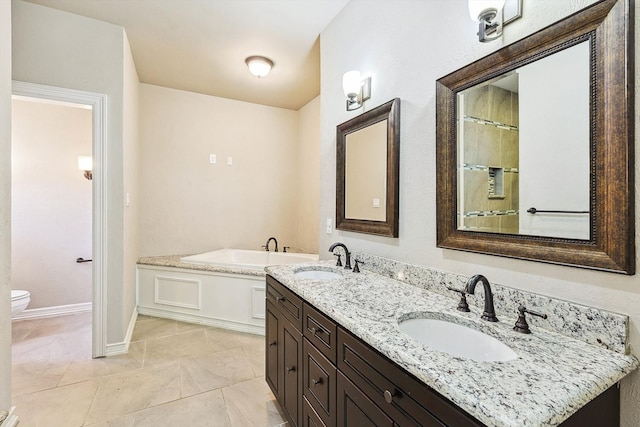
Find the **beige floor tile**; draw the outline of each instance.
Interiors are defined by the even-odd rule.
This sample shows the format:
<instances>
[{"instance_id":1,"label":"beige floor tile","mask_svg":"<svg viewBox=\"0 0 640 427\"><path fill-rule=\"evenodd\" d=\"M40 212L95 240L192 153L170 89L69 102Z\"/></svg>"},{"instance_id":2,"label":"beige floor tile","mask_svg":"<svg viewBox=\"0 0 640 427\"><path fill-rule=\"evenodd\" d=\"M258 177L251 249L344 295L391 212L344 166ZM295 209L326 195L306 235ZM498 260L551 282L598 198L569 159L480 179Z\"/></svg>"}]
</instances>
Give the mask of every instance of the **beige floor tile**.
<instances>
[{"instance_id":1,"label":"beige floor tile","mask_svg":"<svg viewBox=\"0 0 640 427\"><path fill-rule=\"evenodd\" d=\"M145 316L142 320L137 320L131 340L132 342L171 335L176 333L176 321L174 320L158 318L153 318Z\"/></svg>"},{"instance_id":2,"label":"beige floor tile","mask_svg":"<svg viewBox=\"0 0 640 427\"><path fill-rule=\"evenodd\" d=\"M256 377L265 376L265 351L264 336L263 338L262 342L248 346L242 347L248 358L248 362L251 367L254 371Z\"/></svg>"},{"instance_id":3,"label":"beige floor tile","mask_svg":"<svg viewBox=\"0 0 640 427\"><path fill-rule=\"evenodd\" d=\"M264 344L264 336L255 335L255 334L244 333L217 328L206 329L208 344L212 351L217 351L260 343Z\"/></svg>"},{"instance_id":4,"label":"beige floor tile","mask_svg":"<svg viewBox=\"0 0 640 427\"><path fill-rule=\"evenodd\" d=\"M264 379L264 337L148 316L138 316L129 354L91 360L91 314L19 321L12 323L13 382L12 391L21 427L72 427L76 426L109 427L175 427L278 426L283 423Z\"/></svg>"},{"instance_id":5,"label":"beige floor tile","mask_svg":"<svg viewBox=\"0 0 640 427\"><path fill-rule=\"evenodd\" d=\"M196 330L209 329L213 328L211 326L207 325L191 323L189 323L177 321L176 324L176 332L179 333L191 331Z\"/></svg>"},{"instance_id":6,"label":"beige floor tile","mask_svg":"<svg viewBox=\"0 0 640 427\"><path fill-rule=\"evenodd\" d=\"M255 377L254 372L250 364L249 358L242 348L236 348L193 358L180 359L180 372L182 397L185 397L220 388L251 379Z\"/></svg>"},{"instance_id":7,"label":"beige floor tile","mask_svg":"<svg viewBox=\"0 0 640 427\"><path fill-rule=\"evenodd\" d=\"M77 351L77 347L70 346L67 339L58 335L50 337L40 337L14 344L12 348L12 394L19 395L30 393L56 387L66 371Z\"/></svg>"},{"instance_id":8,"label":"beige floor tile","mask_svg":"<svg viewBox=\"0 0 640 427\"><path fill-rule=\"evenodd\" d=\"M220 389L209 392L139 411L117 419L109 423L90 424L91 427L192 427L235 427L228 418L224 400Z\"/></svg>"},{"instance_id":9,"label":"beige floor tile","mask_svg":"<svg viewBox=\"0 0 640 427\"><path fill-rule=\"evenodd\" d=\"M206 330L197 330L193 331L163 337L146 339L146 349L144 361L144 366L148 366L162 364L182 358L187 357L193 357L208 354L210 350L207 344Z\"/></svg>"},{"instance_id":10,"label":"beige floor tile","mask_svg":"<svg viewBox=\"0 0 640 427\"><path fill-rule=\"evenodd\" d=\"M85 426L96 427L134 427L134 417L130 415L125 415L127 416L120 417L110 420L89 424L85 424ZM156 426L160 427L160 425Z\"/></svg>"},{"instance_id":11,"label":"beige floor tile","mask_svg":"<svg viewBox=\"0 0 640 427\"><path fill-rule=\"evenodd\" d=\"M113 356L95 359L91 358L91 353L79 353L69 365L66 371L60 381L58 385L64 385L101 377L128 372L133 370L142 368L146 344L145 341L139 341L130 344L128 353L123 355Z\"/></svg>"},{"instance_id":12,"label":"beige floor tile","mask_svg":"<svg viewBox=\"0 0 640 427\"><path fill-rule=\"evenodd\" d=\"M15 405L20 427L78 427L82 426L99 384L95 381L87 381L80 383L20 396L14 397L12 404Z\"/></svg>"},{"instance_id":13,"label":"beige floor tile","mask_svg":"<svg viewBox=\"0 0 640 427\"><path fill-rule=\"evenodd\" d=\"M168 364L145 368L121 374L101 378L95 399L87 416L87 423L103 421L149 407L175 400L180 399L180 381L178 363L173 362Z\"/></svg>"},{"instance_id":14,"label":"beige floor tile","mask_svg":"<svg viewBox=\"0 0 640 427\"><path fill-rule=\"evenodd\" d=\"M283 420L277 408L275 398L268 387L263 377L254 379L233 385L222 389L229 418L233 427L272 427L282 424Z\"/></svg>"}]
</instances>

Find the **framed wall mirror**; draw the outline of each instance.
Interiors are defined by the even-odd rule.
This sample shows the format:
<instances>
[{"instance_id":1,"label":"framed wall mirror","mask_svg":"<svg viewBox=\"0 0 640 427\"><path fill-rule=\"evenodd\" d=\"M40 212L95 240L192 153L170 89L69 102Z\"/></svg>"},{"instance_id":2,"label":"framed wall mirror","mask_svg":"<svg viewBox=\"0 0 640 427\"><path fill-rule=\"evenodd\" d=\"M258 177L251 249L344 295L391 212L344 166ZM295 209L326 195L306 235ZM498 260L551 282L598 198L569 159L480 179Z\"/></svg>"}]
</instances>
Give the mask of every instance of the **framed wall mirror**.
<instances>
[{"instance_id":1,"label":"framed wall mirror","mask_svg":"<svg viewBox=\"0 0 640 427\"><path fill-rule=\"evenodd\" d=\"M436 117L438 247L497 255L630 274L635 274L633 65L634 55L629 0L603 0L440 79L436 83L437 110Z\"/></svg>"},{"instance_id":2,"label":"framed wall mirror","mask_svg":"<svg viewBox=\"0 0 640 427\"><path fill-rule=\"evenodd\" d=\"M337 126L336 144L337 148L336 203L336 229L393 237L398 237L399 187L400 108L400 99L396 98Z\"/></svg>"}]
</instances>

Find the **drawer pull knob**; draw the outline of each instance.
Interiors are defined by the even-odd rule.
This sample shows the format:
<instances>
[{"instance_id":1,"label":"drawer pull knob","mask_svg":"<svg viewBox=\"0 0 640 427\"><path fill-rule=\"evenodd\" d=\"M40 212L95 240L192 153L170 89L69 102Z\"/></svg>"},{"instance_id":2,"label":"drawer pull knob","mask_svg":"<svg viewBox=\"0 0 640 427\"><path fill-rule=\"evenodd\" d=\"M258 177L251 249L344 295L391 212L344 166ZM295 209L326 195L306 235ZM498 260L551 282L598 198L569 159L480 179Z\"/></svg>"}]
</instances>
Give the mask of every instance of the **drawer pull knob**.
<instances>
[{"instance_id":1,"label":"drawer pull knob","mask_svg":"<svg viewBox=\"0 0 640 427\"><path fill-rule=\"evenodd\" d=\"M384 393L384 398L387 403L392 403L394 397L398 396L398 394L396 391L392 392L388 391L390 390L385 390Z\"/></svg>"},{"instance_id":2,"label":"drawer pull knob","mask_svg":"<svg viewBox=\"0 0 640 427\"><path fill-rule=\"evenodd\" d=\"M313 336L317 336L323 332L323 330L321 329L317 329L314 327L310 327L309 330L312 334Z\"/></svg>"},{"instance_id":3,"label":"drawer pull knob","mask_svg":"<svg viewBox=\"0 0 640 427\"><path fill-rule=\"evenodd\" d=\"M270 343L269 346L272 347L277 345L277 343L278 342L274 341Z\"/></svg>"},{"instance_id":4,"label":"drawer pull knob","mask_svg":"<svg viewBox=\"0 0 640 427\"><path fill-rule=\"evenodd\" d=\"M286 367L287 374L288 373L296 372L294 371L296 370L295 366L291 366L293 367Z\"/></svg>"},{"instance_id":5,"label":"drawer pull knob","mask_svg":"<svg viewBox=\"0 0 640 427\"><path fill-rule=\"evenodd\" d=\"M278 303L282 303L285 299L284 297L280 296L275 298L277 299L276 300Z\"/></svg>"},{"instance_id":6,"label":"drawer pull knob","mask_svg":"<svg viewBox=\"0 0 640 427\"><path fill-rule=\"evenodd\" d=\"M314 387L317 385L321 385L323 382L322 378L317 379L319 380L312 379L311 381Z\"/></svg>"}]
</instances>

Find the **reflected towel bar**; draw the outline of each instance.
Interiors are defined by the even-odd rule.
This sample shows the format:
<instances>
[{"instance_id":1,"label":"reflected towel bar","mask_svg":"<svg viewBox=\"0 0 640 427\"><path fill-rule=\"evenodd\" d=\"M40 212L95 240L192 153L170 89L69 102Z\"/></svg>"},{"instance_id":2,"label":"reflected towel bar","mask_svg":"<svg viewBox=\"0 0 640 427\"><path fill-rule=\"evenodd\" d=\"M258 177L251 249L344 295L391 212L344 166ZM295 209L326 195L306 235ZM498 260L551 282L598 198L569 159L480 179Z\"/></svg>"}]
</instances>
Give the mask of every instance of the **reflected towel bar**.
<instances>
[{"instance_id":1,"label":"reflected towel bar","mask_svg":"<svg viewBox=\"0 0 640 427\"><path fill-rule=\"evenodd\" d=\"M527 212L531 214L542 213L557 213L576 214L587 214L591 212L587 211L573 211L553 210L539 210L534 207L530 207L532 208L527 209Z\"/></svg>"}]
</instances>

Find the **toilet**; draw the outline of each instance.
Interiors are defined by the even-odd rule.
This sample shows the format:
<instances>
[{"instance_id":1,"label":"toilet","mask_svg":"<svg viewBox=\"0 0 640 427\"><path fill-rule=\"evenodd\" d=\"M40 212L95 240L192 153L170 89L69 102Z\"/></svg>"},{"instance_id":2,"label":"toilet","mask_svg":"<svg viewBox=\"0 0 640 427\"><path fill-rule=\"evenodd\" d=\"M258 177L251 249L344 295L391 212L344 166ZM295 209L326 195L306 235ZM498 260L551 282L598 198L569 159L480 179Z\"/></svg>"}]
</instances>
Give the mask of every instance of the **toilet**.
<instances>
[{"instance_id":1,"label":"toilet","mask_svg":"<svg viewBox=\"0 0 640 427\"><path fill-rule=\"evenodd\" d=\"M30 301L30 293L25 290L11 290L11 317L13 317L24 310L28 305Z\"/></svg>"}]
</instances>

